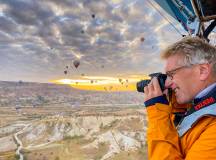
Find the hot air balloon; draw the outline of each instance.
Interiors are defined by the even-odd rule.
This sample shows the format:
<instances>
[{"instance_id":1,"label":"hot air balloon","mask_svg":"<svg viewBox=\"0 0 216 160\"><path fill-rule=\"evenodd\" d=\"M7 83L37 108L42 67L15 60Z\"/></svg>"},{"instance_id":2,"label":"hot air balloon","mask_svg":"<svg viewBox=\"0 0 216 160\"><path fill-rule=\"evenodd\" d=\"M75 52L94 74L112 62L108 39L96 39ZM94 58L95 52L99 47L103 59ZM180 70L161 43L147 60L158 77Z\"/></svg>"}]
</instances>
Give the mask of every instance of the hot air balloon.
<instances>
[{"instance_id":1,"label":"hot air balloon","mask_svg":"<svg viewBox=\"0 0 216 160\"><path fill-rule=\"evenodd\" d=\"M110 85L109 90L112 90L113 86L111 86Z\"/></svg>"},{"instance_id":2,"label":"hot air balloon","mask_svg":"<svg viewBox=\"0 0 216 160\"><path fill-rule=\"evenodd\" d=\"M141 37L140 40L142 42L144 42L145 38L143 37Z\"/></svg>"},{"instance_id":3,"label":"hot air balloon","mask_svg":"<svg viewBox=\"0 0 216 160\"><path fill-rule=\"evenodd\" d=\"M73 63L76 68L78 68L79 64L80 66L80 61L76 60L74 60Z\"/></svg>"},{"instance_id":4,"label":"hot air balloon","mask_svg":"<svg viewBox=\"0 0 216 160\"><path fill-rule=\"evenodd\" d=\"M95 18L95 14L92 14L92 18Z\"/></svg>"},{"instance_id":5,"label":"hot air balloon","mask_svg":"<svg viewBox=\"0 0 216 160\"><path fill-rule=\"evenodd\" d=\"M24 81L20 80L18 82L19 85L23 84L23 82Z\"/></svg>"},{"instance_id":6,"label":"hot air balloon","mask_svg":"<svg viewBox=\"0 0 216 160\"><path fill-rule=\"evenodd\" d=\"M67 71L65 69L64 74L67 74Z\"/></svg>"}]
</instances>

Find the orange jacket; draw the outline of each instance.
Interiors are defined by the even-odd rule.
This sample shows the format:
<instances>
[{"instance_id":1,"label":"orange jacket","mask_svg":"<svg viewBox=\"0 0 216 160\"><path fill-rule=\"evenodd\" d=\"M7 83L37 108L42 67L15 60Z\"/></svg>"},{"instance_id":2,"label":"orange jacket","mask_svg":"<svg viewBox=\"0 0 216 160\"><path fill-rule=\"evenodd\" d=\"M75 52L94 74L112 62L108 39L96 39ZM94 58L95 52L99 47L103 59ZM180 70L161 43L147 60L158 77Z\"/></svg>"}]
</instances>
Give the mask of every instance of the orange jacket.
<instances>
[{"instance_id":1,"label":"orange jacket","mask_svg":"<svg viewBox=\"0 0 216 160\"><path fill-rule=\"evenodd\" d=\"M147 107L148 123L147 137L148 149L148 159L151 160L216 160L216 118L213 116L205 116L198 120L194 126L189 130L181 137L179 135L177 131L176 127L173 122L173 113L172 115L173 108L169 105L158 103L154 104L154 105Z\"/></svg>"}]
</instances>

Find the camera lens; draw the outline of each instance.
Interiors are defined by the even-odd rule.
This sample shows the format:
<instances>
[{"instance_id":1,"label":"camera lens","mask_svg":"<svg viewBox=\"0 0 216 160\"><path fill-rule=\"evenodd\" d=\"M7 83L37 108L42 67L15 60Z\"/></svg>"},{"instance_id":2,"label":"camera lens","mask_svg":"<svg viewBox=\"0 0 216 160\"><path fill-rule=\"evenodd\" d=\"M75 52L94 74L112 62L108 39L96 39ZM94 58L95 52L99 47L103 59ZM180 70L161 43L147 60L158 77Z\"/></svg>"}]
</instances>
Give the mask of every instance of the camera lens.
<instances>
[{"instance_id":1,"label":"camera lens","mask_svg":"<svg viewBox=\"0 0 216 160\"><path fill-rule=\"evenodd\" d=\"M167 76L166 74L163 74L159 72L160 73L153 73L149 75L151 78L152 79L153 77L157 77L158 81L162 91L166 90L165 89L165 83ZM144 87L148 85L149 84L151 80L142 80L138 82L137 81L137 85L136 88L137 86L137 91L139 92L143 92L144 94Z\"/></svg>"},{"instance_id":2,"label":"camera lens","mask_svg":"<svg viewBox=\"0 0 216 160\"><path fill-rule=\"evenodd\" d=\"M144 94L144 87L148 85L150 82L150 80L144 80L137 82L137 91L139 92L143 92Z\"/></svg>"}]
</instances>

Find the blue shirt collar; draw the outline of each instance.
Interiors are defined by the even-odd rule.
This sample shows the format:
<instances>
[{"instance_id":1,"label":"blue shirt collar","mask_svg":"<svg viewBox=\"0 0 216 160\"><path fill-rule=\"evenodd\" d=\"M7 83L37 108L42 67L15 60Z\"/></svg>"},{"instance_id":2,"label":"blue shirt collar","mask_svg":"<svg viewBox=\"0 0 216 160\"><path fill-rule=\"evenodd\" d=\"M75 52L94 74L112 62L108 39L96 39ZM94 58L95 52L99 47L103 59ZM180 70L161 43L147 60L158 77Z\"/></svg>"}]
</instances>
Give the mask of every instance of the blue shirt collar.
<instances>
[{"instance_id":1,"label":"blue shirt collar","mask_svg":"<svg viewBox=\"0 0 216 160\"><path fill-rule=\"evenodd\" d=\"M210 85L206 88L200 92L196 95L195 100L197 98L201 98L205 96L215 87L216 87L216 82Z\"/></svg>"}]
</instances>

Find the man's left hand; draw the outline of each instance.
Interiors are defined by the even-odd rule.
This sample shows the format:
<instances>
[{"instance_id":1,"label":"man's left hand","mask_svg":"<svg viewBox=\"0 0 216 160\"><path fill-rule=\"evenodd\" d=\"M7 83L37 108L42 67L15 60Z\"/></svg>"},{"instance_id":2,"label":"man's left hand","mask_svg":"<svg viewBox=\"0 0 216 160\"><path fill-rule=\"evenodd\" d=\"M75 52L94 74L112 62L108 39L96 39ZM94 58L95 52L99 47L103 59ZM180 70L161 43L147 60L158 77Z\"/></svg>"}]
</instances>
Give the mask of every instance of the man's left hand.
<instances>
[{"instance_id":1,"label":"man's left hand","mask_svg":"<svg viewBox=\"0 0 216 160\"><path fill-rule=\"evenodd\" d=\"M144 88L144 102L148 101L150 99L163 95L163 93L161 89L157 78L155 77L154 77L149 84L145 87Z\"/></svg>"}]
</instances>

